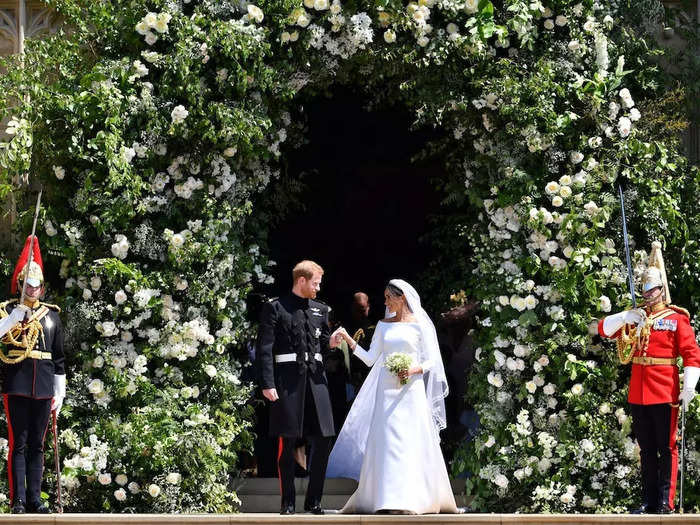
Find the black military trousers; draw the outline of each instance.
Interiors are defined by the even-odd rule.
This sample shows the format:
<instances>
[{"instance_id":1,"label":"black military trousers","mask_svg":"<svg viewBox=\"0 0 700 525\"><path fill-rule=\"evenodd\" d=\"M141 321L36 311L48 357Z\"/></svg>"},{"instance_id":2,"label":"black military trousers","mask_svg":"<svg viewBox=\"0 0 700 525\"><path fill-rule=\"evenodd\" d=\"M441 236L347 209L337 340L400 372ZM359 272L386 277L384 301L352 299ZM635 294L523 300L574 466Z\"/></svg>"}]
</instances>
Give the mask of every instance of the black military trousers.
<instances>
[{"instance_id":1,"label":"black military trousers","mask_svg":"<svg viewBox=\"0 0 700 525\"><path fill-rule=\"evenodd\" d=\"M673 510L677 479L678 466L677 431L677 425L678 407L667 403L648 405L630 404L630 410L632 417L632 428L640 447L643 500L652 511L659 509L665 502Z\"/></svg>"},{"instance_id":2,"label":"black military trousers","mask_svg":"<svg viewBox=\"0 0 700 525\"><path fill-rule=\"evenodd\" d=\"M310 446L310 451L307 461L307 469L309 473L309 482L305 502L305 507L320 504L323 493L325 474L333 437L323 437L319 423L314 400L309 381L307 380L305 397L304 420L304 433L303 438L307 440ZM292 437L280 436L278 450L278 467L280 483L281 503L283 508L290 505L295 506L296 496L294 482L295 464L294 451L299 441L298 437Z\"/></svg>"},{"instance_id":3,"label":"black military trousers","mask_svg":"<svg viewBox=\"0 0 700 525\"><path fill-rule=\"evenodd\" d=\"M3 398L8 427L9 450L8 455L8 467L9 487L11 504L21 501L33 505L41 503L41 486L44 464L44 442L50 416L51 399L34 399L21 396L4 394Z\"/></svg>"}]
</instances>

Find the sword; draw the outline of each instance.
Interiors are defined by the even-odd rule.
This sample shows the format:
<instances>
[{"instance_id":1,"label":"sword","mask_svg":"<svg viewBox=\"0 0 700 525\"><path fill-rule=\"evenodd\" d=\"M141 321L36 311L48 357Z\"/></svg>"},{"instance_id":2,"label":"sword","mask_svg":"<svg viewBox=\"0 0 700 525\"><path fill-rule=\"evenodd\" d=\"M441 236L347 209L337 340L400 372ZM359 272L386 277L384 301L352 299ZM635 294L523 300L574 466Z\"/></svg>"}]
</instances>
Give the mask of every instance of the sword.
<instances>
[{"instance_id":1,"label":"sword","mask_svg":"<svg viewBox=\"0 0 700 525\"><path fill-rule=\"evenodd\" d=\"M619 192L621 207L621 211L623 234L626 256L626 261L628 272L628 281L633 307L636 308L636 299L634 285L634 277L632 269L631 262L629 243L626 221L623 188L621 183L619 186Z\"/></svg>"},{"instance_id":2,"label":"sword","mask_svg":"<svg viewBox=\"0 0 700 525\"><path fill-rule=\"evenodd\" d=\"M28 274L30 266L33 260L33 245L35 241L35 235L37 222L40 209L41 199L42 194L43 190L40 190L37 199L31 235L29 254L28 261L26 266ZM21 296L19 304L23 304L26 296L27 276L26 274L23 283Z\"/></svg>"},{"instance_id":3,"label":"sword","mask_svg":"<svg viewBox=\"0 0 700 525\"><path fill-rule=\"evenodd\" d=\"M57 497L58 509L59 513L63 513L61 494L61 478L60 461L58 444L57 433L57 417L56 410L52 410L52 427L54 444L55 466L56 475L57 491Z\"/></svg>"},{"instance_id":4,"label":"sword","mask_svg":"<svg viewBox=\"0 0 700 525\"><path fill-rule=\"evenodd\" d=\"M680 478L679 513L682 514L684 513L683 503L684 497L684 471L685 443L685 420L686 412L685 403L681 401L681 450L680 473Z\"/></svg>"}]
</instances>

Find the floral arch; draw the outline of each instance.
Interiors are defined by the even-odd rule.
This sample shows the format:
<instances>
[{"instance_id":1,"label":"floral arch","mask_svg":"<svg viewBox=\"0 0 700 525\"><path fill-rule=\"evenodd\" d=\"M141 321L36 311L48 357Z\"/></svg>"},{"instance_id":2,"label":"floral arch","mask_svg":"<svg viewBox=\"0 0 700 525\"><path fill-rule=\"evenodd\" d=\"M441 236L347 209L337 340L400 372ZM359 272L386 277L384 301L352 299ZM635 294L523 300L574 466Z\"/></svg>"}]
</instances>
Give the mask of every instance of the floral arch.
<instances>
[{"instance_id":1,"label":"floral arch","mask_svg":"<svg viewBox=\"0 0 700 525\"><path fill-rule=\"evenodd\" d=\"M441 127L445 136L426 146L426 153L441 159L450 175L440 185L459 222L445 242L444 256L460 268L448 289L465 291L483 305L477 330L479 362L469 392L481 419L481 433L459 452L452 467L455 473L472 472L467 485L479 510L619 511L635 497L637 469L624 400L624 374L609 346L594 345L586 332L590 319L628 304L619 227L618 180L626 179L631 232L639 250L657 238L664 242L677 301L695 312L700 305L697 204L698 174L680 154L677 136L683 92L670 87L647 35L628 24L629 13L616 2L446 0L341 2L337 0L274 0L252 4L204 0L109 2L58 0L51 2L72 30L30 45L25 56L5 59L1 107L13 139L0 149L2 174L26 173L46 191L41 234L54 297L62 302L72 352L68 399L61 417L67 506L73 510L142 511L229 511L238 501L229 484L239 453L252 445L250 391L237 353L252 331L244 300L255 282L268 281L264 213L254 205L273 179L280 178L285 149L298 143L304 130L296 101L345 82L371 94L376 104L401 103L415 114L415 125ZM688 472L697 473L699 458L691 435ZM25 188L11 188L30 208L33 194ZM694 482L687 478L689 496L698 501ZM474 259L464 262L465 245L475 250ZM17 227L27 232L30 213ZM697 429L696 404L689 427Z\"/></svg>"}]
</instances>

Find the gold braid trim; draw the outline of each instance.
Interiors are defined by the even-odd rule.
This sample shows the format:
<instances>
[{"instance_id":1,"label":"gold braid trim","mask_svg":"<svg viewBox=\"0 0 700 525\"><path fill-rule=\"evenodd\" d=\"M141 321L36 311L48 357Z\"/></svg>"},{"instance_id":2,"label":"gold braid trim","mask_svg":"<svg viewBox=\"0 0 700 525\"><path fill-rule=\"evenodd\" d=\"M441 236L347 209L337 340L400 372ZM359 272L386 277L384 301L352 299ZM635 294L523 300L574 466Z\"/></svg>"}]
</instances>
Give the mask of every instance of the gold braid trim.
<instances>
[{"instance_id":1,"label":"gold braid trim","mask_svg":"<svg viewBox=\"0 0 700 525\"><path fill-rule=\"evenodd\" d=\"M648 349L649 342L652 328L656 320L665 318L676 312L675 308L669 306L647 316L644 323L641 327L633 325L625 324L621 329L620 336L617 341L618 358L622 364L628 364L635 355L641 356L645 356Z\"/></svg>"},{"instance_id":2,"label":"gold braid trim","mask_svg":"<svg viewBox=\"0 0 700 525\"><path fill-rule=\"evenodd\" d=\"M24 350L25 352L15 358L10 358L0 346L0 361L6 364L16 364L26 359L36 346L40 335L43 337L43 327L39 321L48 313L48 307L43 306L37 312L33 314L29 320L16 324L0 341L0 342L16 349ZM7 306L17 302L16 299L0 303L0 319L8 316Z\"/></svg>"},{"instance_id":3,"label":"gold braid trim","mask_svg":"<svg viewBox=\"0 0 700 525\"><path fill-rule=\"evenodd\" d=\"M674 305L668 304L667 307L673 310L677 313L679 313L686 316L690 319L690 315L689 311L682 307Z\"/></svg>"}]
</instances>

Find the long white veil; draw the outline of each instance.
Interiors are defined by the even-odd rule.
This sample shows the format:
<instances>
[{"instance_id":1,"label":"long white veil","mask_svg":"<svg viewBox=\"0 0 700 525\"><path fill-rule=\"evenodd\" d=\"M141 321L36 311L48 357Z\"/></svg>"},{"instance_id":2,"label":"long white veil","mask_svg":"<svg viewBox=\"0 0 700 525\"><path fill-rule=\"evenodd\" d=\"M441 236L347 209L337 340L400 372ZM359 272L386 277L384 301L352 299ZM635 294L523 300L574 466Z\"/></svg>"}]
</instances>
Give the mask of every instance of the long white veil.
<instances>
[{"instance_id":1,"label":"long white veil","mask_svg":"<svg viewBox=\"0 0 700 525\"><path fill-rule=\"evenodd\" d=\"M375 363L357 395L340 432L330 456L326 476L328 478L344 477L359 480L359 476L375 405L379 376L384 360L381 355ZM399 279L392 279L389 284L397 287L404 293L409 307L419 323L423 342L419 357L421 362L429 361L433 364L423 375L428 403L428 415L434 424L436 438L439 442L439 431L446 427L446 415L444 399L448 393L448 386L434 325L421 305L420 298L415 289L407 282ZM381 325L377 325L373 339L383 337Z\"/></svg>"}]
</instances>

